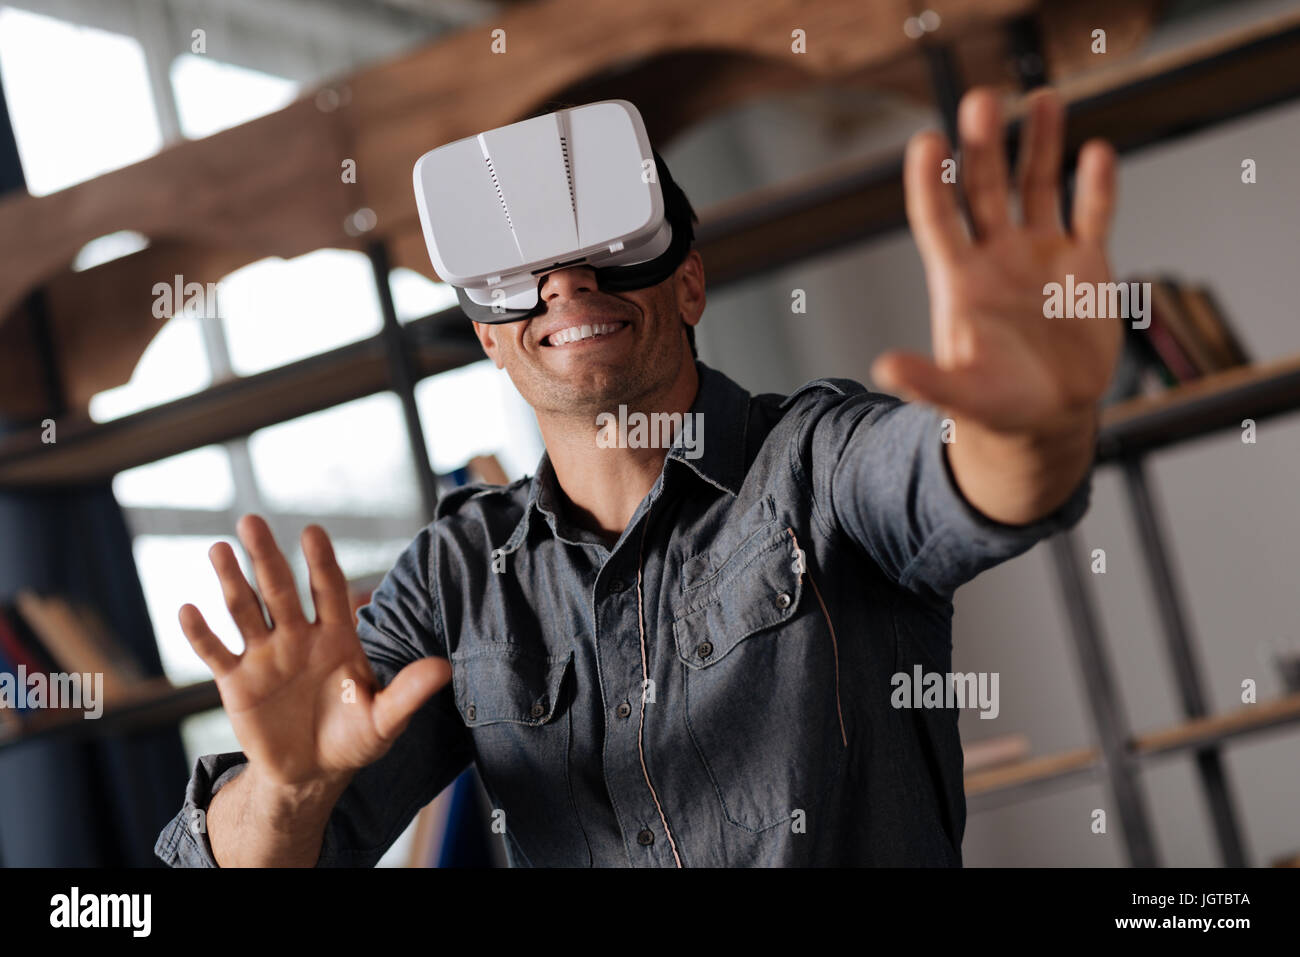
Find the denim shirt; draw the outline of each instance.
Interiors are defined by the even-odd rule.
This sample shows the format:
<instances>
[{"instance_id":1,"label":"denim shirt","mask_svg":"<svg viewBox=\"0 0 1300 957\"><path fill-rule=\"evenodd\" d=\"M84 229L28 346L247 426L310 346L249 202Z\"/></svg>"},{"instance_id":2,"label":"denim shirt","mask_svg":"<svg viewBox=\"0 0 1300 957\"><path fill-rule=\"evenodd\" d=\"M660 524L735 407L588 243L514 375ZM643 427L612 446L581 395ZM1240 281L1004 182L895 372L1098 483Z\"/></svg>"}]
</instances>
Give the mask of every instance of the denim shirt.
<instances>
[{"instance_id":1,"label":"denim shirt","mask_svg":"<svg viewBox=\"0 0 1300 957\"><path fill-rule=\"evenodd\" d=\"M696 450L679 434L655 483L612 548L567 520L547 455L533 476L503 487L474 485L449 493L359 613L358 635L381 686L410 661L432 654L450 659L453 680L421 709L387 755L357 774L329 818L317 866L373 866L419 811L473 760L503 828L507 857L514 866L651 866L916 865L959 866L966 814L957 708L894 708L894 674L951 671L951 599L958 585L1080 519L1089 504L1091 470L1053 515L1016 527L989 520L964 500L947 465L940 417L934 408L875 393L848 379L815 379L788 396L750 393L699 361L700 387L692 408L705 425ZM172 866L216 866L201 819L212 794L246 766L242 752L201 756L179 813L160 835L155 852Z\"/></svg>"}]
</instances>

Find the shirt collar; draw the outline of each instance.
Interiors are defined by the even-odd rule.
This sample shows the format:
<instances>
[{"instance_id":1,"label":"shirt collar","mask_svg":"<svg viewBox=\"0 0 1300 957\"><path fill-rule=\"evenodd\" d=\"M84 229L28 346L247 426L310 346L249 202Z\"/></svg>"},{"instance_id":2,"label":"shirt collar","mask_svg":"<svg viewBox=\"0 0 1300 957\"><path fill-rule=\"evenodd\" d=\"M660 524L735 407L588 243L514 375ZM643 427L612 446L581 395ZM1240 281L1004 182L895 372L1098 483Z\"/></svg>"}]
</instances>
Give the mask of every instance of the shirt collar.
<instances>
[{"instance_id":1,"label":"shirt collar","mask_svg":"<svg viewBox=\"0 0 1300 957\"><path fill-rule=\"evenodd\" d=\"M728 377L697 359L698 391L690 409L690 413L699 415L694 459L690 457L680 435L665 460L678 462L711 484L734 495L738 494L745 475L745 451L750 393ZM526 534L530 515L536 508L557 535L556 517L559 513L558 482L548 454L544 451L530 483L525 512L503 550L509 552L518 548Z\"/></svg>"},{"instance_id":2,"label":"shirt collar","mask_svg":"<svg viewBox=\"0 0 1300 957\"><path fill-rule=\"evenodd\" d=\"M670 451L667 458L681 462L706 481L734 495L738 494L746 472L745 453L750 394L741 386L722 373L696 360L699 388L690 412L699 414L702 431L698 432L696 458L688 458L686 449L679 440Z\"/></svg>"}]
</instances>

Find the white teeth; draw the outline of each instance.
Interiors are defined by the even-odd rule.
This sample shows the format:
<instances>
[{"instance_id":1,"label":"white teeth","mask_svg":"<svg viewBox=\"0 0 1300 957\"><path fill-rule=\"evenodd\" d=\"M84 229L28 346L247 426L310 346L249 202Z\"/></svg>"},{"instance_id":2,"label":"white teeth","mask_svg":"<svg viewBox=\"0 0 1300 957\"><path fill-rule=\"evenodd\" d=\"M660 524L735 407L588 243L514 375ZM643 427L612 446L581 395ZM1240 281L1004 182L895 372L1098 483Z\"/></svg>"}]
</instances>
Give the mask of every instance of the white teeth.
<instances>
[{"instance_id":1,"label":"white teeth","mask_svg":"<svg viewBox=\"0 0 1300 957\"><path fill-rule=\"evenodd\" d=\"M587 324L565 328L549 336L549 340L552 345L561 345L613 332L620 328L619 323L598 323L593 325Z\"/></svg>"}]
</instances>

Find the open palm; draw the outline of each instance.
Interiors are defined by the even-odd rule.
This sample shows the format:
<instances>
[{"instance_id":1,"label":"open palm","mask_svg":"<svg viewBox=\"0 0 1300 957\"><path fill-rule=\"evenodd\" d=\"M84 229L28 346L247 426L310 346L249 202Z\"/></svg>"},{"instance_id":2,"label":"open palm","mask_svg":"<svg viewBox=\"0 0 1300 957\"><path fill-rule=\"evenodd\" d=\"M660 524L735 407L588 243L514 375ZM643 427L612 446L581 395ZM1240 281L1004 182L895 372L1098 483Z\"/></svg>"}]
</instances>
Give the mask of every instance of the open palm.
<instances>
[{"instance_id":1,"label":"open palm","mask_svg":"<svg viewBox=\"0 0 1300 957\"><path fill-rule=\"evenodd\" d=\"M179 611L182 627L196 652L212 670L227 715L249 761L270 782L292 786L342 778L382 757L405 728L414 712L450 679L450 668L445 659L427 658L410 663L381 691L358 638L347 595L347 586L324 529L309 525L302 537L317 620L305 618L288 563L279 551L264 520L248 514L239 520L238 533L249 553L272 624L268 626L256 594L244 577L230 545L219 543L209 550L228 608L245 641L245 651L236 657L213 633L196 607L187 604Z\"/></svg>"},{"instance_id":2,"label":"open palm","mask_svg":"<svg viewBox=\"0 0 1300 957\"><path fill-rule=\"evenodd\" d=\"M944 182L942 174L949 147L940 133L920 133L908 143L904 172L907 213L923 259L930 301L933 357L891 350L878 358L872 369L873 379L888 391L930 403L993 432L1046 432L1089 413L1109 384L1122 341L1122 328L1113 318L1046 318L1043 313L1046 283L1107 283L1111 278L1104 247L1115 199L1114 151L1104 141L1091 141L1081 150L1070 232L1061 225L1059 184L1064 135L1064 110L1057 95L1047 90L1031 96L1017 174L1022 222L1014 223L1009 212L1008 171L997 98L990 90L974 90L963 99L958 115L963 154L960 186ZM965 228L956 189L964 188L974 235Z\"/></svg>"}]
</instances>

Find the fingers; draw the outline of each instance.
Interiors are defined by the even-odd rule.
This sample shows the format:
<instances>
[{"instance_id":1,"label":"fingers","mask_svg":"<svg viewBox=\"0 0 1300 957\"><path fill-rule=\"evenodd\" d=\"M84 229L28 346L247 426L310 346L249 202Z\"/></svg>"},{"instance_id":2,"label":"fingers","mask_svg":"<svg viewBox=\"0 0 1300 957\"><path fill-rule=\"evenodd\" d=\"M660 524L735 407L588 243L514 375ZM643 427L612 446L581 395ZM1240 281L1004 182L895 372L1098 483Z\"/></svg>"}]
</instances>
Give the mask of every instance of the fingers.
<instances>
[{"instance_id":1,"label":"fingers","mask_svg":"<svg viewBox=\"0 0 1300 957\"><path fill-rule=\"evenodd\" d=\"M1002 141L1003 134L1001 113L996 94L986 87L973 90L964 96L958 109L958 127L963 155L961 175L976 237L986 238L1008 227L1010 223L1008 210L1009 194L1007 164Z\"/></svg>"},{"instance_id":2,"label":"fingers","mask_svg":"<svg viewBox=\"0 0 1300 957\"><path fill-rule=\"evenodd\" d=\"M923 255L952 259L969 244L958 203L954 185L943 181L943 161L950 158L945 137L936 132L930 131L913 136L907 146L904 161L904 189L907 218Z\"/></svg>"},{"instance_id":3,"label":"fingers","mask_svg":"<svg viewBox=\"0 0 1300 957\"><path fill-rule=\"evenodd\" d=\"M433 695L443 688L451 678L450 664L446 659L431 657L413 662L405 666L386 687L375 695L372 705L372 718L376 731L383 740L391 740L401 734L416 711Z\"/></svg>"},{"instance_id":4,"label":"fingers","mask_svg":"<svg viewBox=\"0 0 1300 957\"><path fill-rule=\"evenodd\" d=\"M1001 111L996 93L987 87L970 90L959 105L958 126L963 156L961 178L976 240L986 239L1010 227L1008 182ZM1058 93L1044 89L1029 96L1016 177L1025 226L1048 230L1060 230L1060 182L1064 148L1065 110ZM923 249L950 254L961 249L964 240L954 197L944 191L936 172L943 160L943 138L929 132L912 138L905 159L905 183L909 221ZM1111 224L1115 201L1115 150L1102 139L1087 142L1080 153L1072 214L1073 230L1079 240L1103 244Z\"/></svg>"},{"instance_id":5,"label":"fingers","mask_svg":"<svg viewBox=\"0 0 1300 957\"><path fill-rule=\"evenodd\" d=\"M878 357L872 365L871 376L882 390L909 401L924 401L949 412L968 413L972 397L978 397L986 387L978 381L968 381L962 371L942 369L924 355L890 350Z\"/></svg>"},{"instance_id":6,"label":"fingers","mask_svg":"<svg viewBox=\"0 0 1300 957\"><path fill-rule=\"evenodd\" d=\"M260 592L275 626L304 624L305 619L290 566L277 546L265 520L255 514L245 514L237 524L237 534L251 557Z\"/></svg>"},{"instance_id":7,"label":"fingers","mask_svg":"<svg viewBox=\"0 0 1300 957\"><path fill-rule=\"evenodd\" d=\"M309 572L309 580L317 621L329 623L352 623L352 615L348 595L347 580L338 564L328 534L321 526L312 524L304 529L301 540Z\"/></svg>"},{"instance_id":8,"label":"fingers","mask_svg":"<svg viewBox=\"0 0 1300 957\"><path fill-rule=\"evenodd\" d=\"M183 631L193 649L218 679L234 670L238 663L238 657L229 650L211 630L199 610L194 605L186 603L179 611L179 620Z\"/></svg>"},{"instance_id":9,"label":"fingers","mask_svg":"<svg viewBox=\"0 0 1300 957\"><path fill-rule=\"evenodd\" d=\"M270 633L258 597L245 578L231 546L224 542L218 542L209 551L209 557L221 583L224 600L247 645L266 638Z\"/></svg>"},{"instance_id":10,"label":"fingers","mask_svg":"<svg viewBox=\"0 0 1300 957\"><path fill-rule=\"evenodd\" d=\"M1083 147L1080 153L1076 176L1076 185L1072 216L1072 230L1080 240L1097 244L1104 244L1112 219L1116 195L1116 161L1113 146L1102 140L1089 140Z\"/></svg>"},{"instance_id":11,"label":"fingers","mask_svg":"<svg viewBox=\"0 0 1300 957\"><path fill-rule=\"evenodd\" d=\"M1064 138L1065 112L1059 96L1050 90L1040 90L1031 95L1028 102L1026 121L1022 131L1018 163L1018 186L1024 225L1040 229L1060 230L1060 180Z\"/></svg>"}]
</instances>

